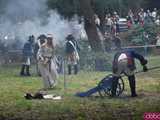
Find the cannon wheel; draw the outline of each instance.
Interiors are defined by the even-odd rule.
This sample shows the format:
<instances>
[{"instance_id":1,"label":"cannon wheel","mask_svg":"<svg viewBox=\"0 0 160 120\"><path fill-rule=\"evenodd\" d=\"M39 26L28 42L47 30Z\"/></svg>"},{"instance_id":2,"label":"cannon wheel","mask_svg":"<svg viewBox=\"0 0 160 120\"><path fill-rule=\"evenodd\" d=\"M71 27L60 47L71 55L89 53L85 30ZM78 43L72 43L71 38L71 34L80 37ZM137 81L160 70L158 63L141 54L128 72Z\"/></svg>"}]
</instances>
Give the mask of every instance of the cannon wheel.
<instances>
[{"instance_id":1,"label":"cannon wheel","mask_svg":"<svg viewBox=\"0 0 160 120\"><path fill-rule=\"evenodd\" d=\"M116 92L116 96L117 96L121 95L124 90L124 82L121 76L118 81ZM103 90L99 91L99 94L101 97L110 96L112 95L111 91L111 87L109 88L103 88ZM99 85L102 86L100 84L102 84L103 81L101 82L100 83Z\"/></svg>"}]
</instances>

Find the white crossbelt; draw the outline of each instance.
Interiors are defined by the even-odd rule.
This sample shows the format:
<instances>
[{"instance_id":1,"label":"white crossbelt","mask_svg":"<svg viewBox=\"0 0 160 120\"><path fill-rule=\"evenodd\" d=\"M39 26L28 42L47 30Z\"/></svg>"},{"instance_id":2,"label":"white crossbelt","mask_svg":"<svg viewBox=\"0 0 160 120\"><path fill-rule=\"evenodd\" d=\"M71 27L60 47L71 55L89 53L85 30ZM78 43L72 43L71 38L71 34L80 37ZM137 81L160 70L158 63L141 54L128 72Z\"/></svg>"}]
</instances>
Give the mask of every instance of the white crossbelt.
<instances>
[{"instance_id":1,"label":"white crossbelt","mask_svg":"<svg viewBox=\"0 0 160 120\"><path fill-rule=\"evenodd\" d=\"M122 53L118 58L118 62L122 60L127 59L127 55L124 53Z\"/></svg>"}]
</instances>

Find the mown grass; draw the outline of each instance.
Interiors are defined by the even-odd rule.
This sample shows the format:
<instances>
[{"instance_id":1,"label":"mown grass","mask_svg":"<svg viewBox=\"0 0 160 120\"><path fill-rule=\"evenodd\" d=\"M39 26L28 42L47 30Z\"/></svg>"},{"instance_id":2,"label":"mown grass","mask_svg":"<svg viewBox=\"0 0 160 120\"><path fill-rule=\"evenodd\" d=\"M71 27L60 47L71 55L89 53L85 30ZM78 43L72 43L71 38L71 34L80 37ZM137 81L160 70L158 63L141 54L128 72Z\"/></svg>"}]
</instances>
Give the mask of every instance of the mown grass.
<instances>
[{"instance_id":1,"label":"mown grass","mask_svg":"<svg viewBox=\"0 0 160 120\"><path fill-rule=\"evenodd\" d=\"M59 78L59 83L56 89L49 90L48 93L50 93L62 96L62 100L56 100L58 101L50 100L25 100L23 95L27 92L35 93L38 89L42 88L41 78L34 75L31 77L19 77L19 67L13 65L11 66L4 66L0 67L0 120L62 120L125 120L139 120L143 119L144 112L160 112L160 69L150 71L146 73L140 73L136 75L137 79L137 88L138 98L133 98L129 97L130 93L128 82L125 77L125 91L120 97L114 98L107 97L102 99L103 98L98 97L82 98L78 98L73 95L77 92L87 90L93 87L105 76L110 72L92 72L82 71L76 76L66 76L67 84L65 90L64 87L63 74ZM160 57L150 57L148 67L160 65L159 59ZM141 68L138 64L137 68L140 70ZM33 68L31 72L34 72Z\"/></svg>"}]
</instances>

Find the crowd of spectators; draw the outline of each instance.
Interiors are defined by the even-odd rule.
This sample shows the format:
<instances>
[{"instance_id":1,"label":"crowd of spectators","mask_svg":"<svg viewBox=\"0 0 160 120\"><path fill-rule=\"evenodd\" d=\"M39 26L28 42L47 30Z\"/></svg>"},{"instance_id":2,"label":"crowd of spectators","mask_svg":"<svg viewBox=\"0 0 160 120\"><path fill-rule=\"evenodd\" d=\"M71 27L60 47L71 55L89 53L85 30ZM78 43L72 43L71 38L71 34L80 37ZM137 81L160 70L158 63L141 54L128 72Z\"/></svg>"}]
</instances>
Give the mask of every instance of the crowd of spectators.
<instances>
[{"instance_id":1,"label":"crowd of spectators","mask_svg":"<svg viewBox=\"0 0 160 120\"><path fill-rule=\"evenodd\" d=\"M158 25L160 25L160 15L158 15L158 11L157 8L154 8L152 12L150 9L149 9L145 11L143 10L145 9L141 8L138 13L136 13L132 12L131 8L128 13L127 19L128 23L128 26L131 26L133 24L138 24L142 26L144 26L146 24L154 23Z\"/></svg>"},{"instance_id":2,"label":"crowd of spectators","mask_svg":"<svg viewBox=\"0 0 160 120\"><path fill-rule=\"evenodd\" d=\"M127 29L129 29L133 27L131 26L138 25L139 25L143 27L146 24L153 24L160 25L160 14L159 16L157 8L155 8L151 11L152 10L148 9L146 11L142 8L137 11L139 12L134 12L130 9L127 14L126 17L123 17L118 14L118 12L108 13L105 15L105 20L103 26L103 30L108 32L111 33L115 34L120 31L120 30L119 26L120 22L119 20L123 18L125 20L126 20ZM95 17L95 22L97 27L99 28L101 24L101 21L99 17L95 13L94 19Z\"/></svg>"},{"instance_id":3,"label":"crowd of spectators","mask_svg":"<svg viewBox=\"0 0 160 120\"><path fill-rule=\"evenodd\" d=\"M126 17L119 15L118 12L108 13L105 16L103 23L100 19L97 14L94 15L95 23L97 27L98 31L102 31L104 34L104 43L105 49L106 51L110 51L110 47L112 46L116 46L114 47L119 48L121 45L121 40L119 34L119 32L123 31L124 27L128 28L127 29L127 30L133 28L134 26L138 26L143 27L145 25L151 25L156 24L154 25L160 26L160 14L158 12L157 8L155 8L151 11L150 9L145 10L142 8L141 8L136 12L134 12L130 9L126 15ZM125 25L122 29L122 24ZM159 35L160 34L156 35L159 36Z\"/></svg>"}]
</instances>

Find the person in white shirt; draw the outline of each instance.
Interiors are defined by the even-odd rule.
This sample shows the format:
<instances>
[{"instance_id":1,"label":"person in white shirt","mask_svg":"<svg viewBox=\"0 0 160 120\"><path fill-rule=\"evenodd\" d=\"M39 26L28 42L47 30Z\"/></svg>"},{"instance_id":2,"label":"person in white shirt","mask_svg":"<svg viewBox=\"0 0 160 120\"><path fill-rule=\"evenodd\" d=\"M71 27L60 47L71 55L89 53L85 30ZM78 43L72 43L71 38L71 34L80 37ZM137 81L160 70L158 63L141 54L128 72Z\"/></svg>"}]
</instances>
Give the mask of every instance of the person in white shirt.
<instances>
[{"instance_id":1,"label":"person in white shirt","mask_svg":"<svg viewBox=\"0 0 160 120\"><path fill-rule=\"evenodd\" d=\"M155 22L157 15L157 9L155 7L154 10L152 12L152 17Z\"/></svg>"},{"instance_id":2,"label":"person in white shirt","mask_svg":"<svg viewBox=\"0 0 160 120\"><path fill-rule=\"evenodd\" d=\"M95 14L94 17L96 26L99 28L101 23L100 18L98 17L99 16Z\"/></svg>"},{"instance_id":3,"label":"person in white shirt","mask_svg":"<svg viewBox=\"0 0 160 120\"><path fill-rule=\"evenodd\" d=\"M160 24L160 16L158 16L155 22L155 24L159 26Z\"/></svg>"}]
</instances>

